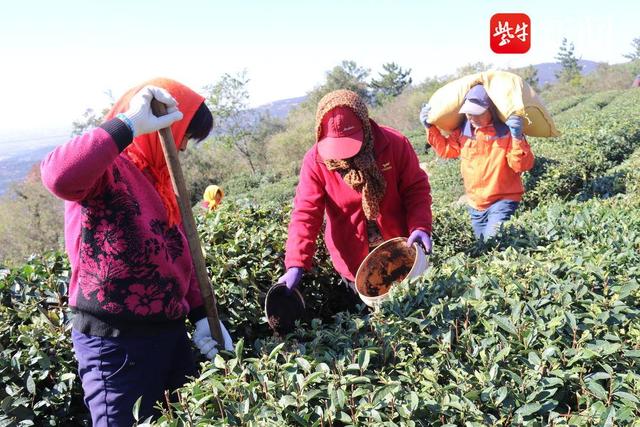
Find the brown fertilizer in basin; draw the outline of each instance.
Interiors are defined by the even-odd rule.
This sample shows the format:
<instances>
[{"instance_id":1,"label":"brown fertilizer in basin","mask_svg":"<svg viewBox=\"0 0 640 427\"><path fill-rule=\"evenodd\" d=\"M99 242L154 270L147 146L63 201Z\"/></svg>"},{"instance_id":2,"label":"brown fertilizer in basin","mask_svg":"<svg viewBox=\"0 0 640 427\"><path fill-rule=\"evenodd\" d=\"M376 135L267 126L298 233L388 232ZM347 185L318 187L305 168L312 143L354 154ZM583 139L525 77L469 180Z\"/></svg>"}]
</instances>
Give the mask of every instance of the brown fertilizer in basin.
<instances>
[{"instance_id":1,"label":"brown fertilizer in basin","mask_svg":"<svg viewBox=\"0 0 640 427\"><path fill-rule=\"evenodd\" d=\"M402 239L388 241L377 247L367 258L362 266L356 278L356 285L359 292L365 296L374 297L386 294L394 283L402 281L408 275L415 261L416 253L414 247L407 247L406 240Z\"/></svg>"}]
</instances>

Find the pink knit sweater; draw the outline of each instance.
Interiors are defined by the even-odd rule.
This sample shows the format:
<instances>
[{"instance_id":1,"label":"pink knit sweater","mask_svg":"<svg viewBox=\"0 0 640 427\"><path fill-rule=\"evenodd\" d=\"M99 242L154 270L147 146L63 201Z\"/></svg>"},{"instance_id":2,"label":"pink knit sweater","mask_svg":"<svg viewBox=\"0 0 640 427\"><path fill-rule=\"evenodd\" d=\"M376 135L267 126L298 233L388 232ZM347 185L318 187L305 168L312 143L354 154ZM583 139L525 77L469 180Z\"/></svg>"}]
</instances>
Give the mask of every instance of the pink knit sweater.
<instances>
[{"instance_id":1,"label":"pink knit sweater","mask_svg":"<svg viewBox=\"0 0 640 427\"><path fill-rule=\"evenodd\" d=\"M43 183L53 194L65 200L65 243L72 269L69 292L69 304L75 310L74 328L89 335L108 336L151 334L182 323L188 314L193 322L204 316L204 309L183 227L168 226L167 213L152 183L121 151L131 142L131 133L125 125L116 118L103 125L58 147L42 161L41 170Z\"/></svg>"}]
</instances>

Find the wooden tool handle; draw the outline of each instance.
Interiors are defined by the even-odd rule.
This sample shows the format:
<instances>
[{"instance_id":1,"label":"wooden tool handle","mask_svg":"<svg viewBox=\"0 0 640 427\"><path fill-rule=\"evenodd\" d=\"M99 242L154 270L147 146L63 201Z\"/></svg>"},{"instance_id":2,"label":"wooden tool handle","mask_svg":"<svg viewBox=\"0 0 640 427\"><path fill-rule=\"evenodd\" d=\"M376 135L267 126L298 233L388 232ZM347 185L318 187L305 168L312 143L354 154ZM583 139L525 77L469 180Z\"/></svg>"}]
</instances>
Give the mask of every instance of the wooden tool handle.
<instances>
[{"instance_id":1,"label":"wooden tool handle","mask_svg":"<svg viewBox=\"0 0 640 427\"><path fill-rule=\"evenodd\" d=\"M224 349L225 344L220 325L215 296L207 272L205 262L190 203L190 198L186 187L182 170L178 156L178 152L170 128L164 128L159 130L160 139L165 158L170 174L173 187L179 206L183 224L194 265L212 336L217 342L220 349ZM168 114L166 106L154 98L151 102L152 113L158 117Z\"/></svg>"}]
</instances>

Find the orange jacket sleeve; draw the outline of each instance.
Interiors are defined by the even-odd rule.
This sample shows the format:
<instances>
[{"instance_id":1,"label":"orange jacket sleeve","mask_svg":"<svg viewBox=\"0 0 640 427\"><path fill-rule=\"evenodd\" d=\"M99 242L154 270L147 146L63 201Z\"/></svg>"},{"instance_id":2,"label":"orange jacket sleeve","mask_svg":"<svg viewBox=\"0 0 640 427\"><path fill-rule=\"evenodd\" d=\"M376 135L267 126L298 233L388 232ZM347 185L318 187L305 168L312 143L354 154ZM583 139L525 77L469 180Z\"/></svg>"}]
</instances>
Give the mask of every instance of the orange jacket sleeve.
<instances>
[{"instance_id":1,"label":"orange jacket sleeve","mask_svg":"<svg viewBox=\"0 0 640 427\"><path fill-rule=\"evenodd\" d=\"M519 139L513 138L511 144L510 148L507 154L507 161L512 170L518 173L524 172L530 170L534 164L534 156L528 143L525 139Z\"/></svg>"},{"instance_id":2,"label":"orange jacket sleeve","mask_svg":"<svg viewBox=\"0 0 640 427\"><path fill-rule=\"evenodd\" d=\"M433 125L427 129L427 141L432 146L439 157L446 158L455 158L459 157L461 150L460 135L462 130L458 129L454 130L450 135L446 137L442 135L440 131L437 127Z\"/></svg>"}]
</instances>

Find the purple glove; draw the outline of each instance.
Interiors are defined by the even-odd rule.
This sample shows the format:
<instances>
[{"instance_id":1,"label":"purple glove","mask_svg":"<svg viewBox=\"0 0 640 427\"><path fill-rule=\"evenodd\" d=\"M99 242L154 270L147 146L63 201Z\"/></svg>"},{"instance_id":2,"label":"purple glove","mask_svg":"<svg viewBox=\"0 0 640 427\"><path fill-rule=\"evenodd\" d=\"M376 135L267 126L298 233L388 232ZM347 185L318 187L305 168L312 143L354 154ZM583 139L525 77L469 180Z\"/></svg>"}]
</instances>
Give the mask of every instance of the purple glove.
<instances>
[{"instance_id":1,"label":"purple glove","mask_svg":"<svg viewBox=\"0 0 640 427\"><path fill-rule=\"evenodd\" d=\"M284 283L288 289L290 291L297 287L301 280L303 275L304 269L300 267L290 267L284 275L279 278L277 283Z\"/></svg>"},{"instance_id":2,"label":"purple glove","mask_svg":"<svg viewBox=\"0 0 640 427\"><path fill-rule=\"evenodd\" d=\"M523 121L522 117L516 115L512 115L504 122L509 128L511 134L514 138L521 139L523 133L522 129L523 125Z\"/></svg>"},{"instance_id":3,"label":"purple glove","mask_svg":"<svg viewBox=\"0 0 640 427\"><path fill-rule=\"evenodd\" d=\"M407 245L410 246L414 243L421 244L425 250L425 254L431 254L432 248L432 242L429 234L421 230L414 230L408 238Z\"/></svg>"}]
</instances>

